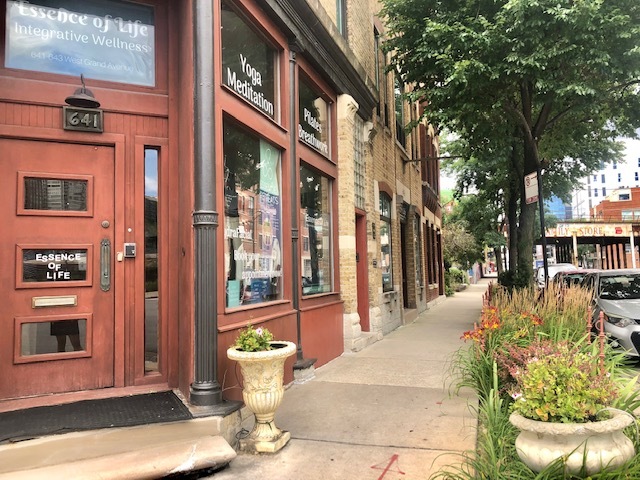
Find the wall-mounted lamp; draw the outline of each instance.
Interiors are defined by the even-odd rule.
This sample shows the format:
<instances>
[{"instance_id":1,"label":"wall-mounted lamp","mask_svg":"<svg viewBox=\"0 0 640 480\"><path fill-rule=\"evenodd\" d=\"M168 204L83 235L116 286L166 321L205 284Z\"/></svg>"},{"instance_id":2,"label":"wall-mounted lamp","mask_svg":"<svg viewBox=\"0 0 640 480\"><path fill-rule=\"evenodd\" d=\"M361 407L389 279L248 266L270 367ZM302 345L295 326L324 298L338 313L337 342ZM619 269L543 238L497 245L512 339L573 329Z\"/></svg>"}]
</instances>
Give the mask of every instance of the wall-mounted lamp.
<instances>
[{"instance_id":1,"label":"wall-mounted lamp","mask_svg":"<svg viewBox=\"0 0 640 480\"><path fill-rule=\"evenodd\" d=\"M100 108L100 102L96 99L91 91L86 88L84 80L84 76L81 74L80 76L82 87L76 90L74 94L66 98L65 101L68 105L75 107L84 108Z\"/></svg>"}]
</instances>

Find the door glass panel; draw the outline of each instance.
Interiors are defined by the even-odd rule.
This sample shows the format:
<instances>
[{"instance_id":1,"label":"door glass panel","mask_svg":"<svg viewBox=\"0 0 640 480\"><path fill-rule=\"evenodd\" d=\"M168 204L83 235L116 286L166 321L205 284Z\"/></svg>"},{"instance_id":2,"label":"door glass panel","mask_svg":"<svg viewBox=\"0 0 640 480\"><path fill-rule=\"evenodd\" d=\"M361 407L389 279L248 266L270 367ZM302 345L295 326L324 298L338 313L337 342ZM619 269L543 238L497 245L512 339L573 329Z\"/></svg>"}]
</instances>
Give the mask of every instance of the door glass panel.
<instances>
[{"instance_id":1,"label":"door glass panel","mask_svg":"<svg viewBox=\"0 0 640 480\"><path fill-rule=\"evenodd\" d=\"M23 270L22 275L22 281L26 283L33 282L57 282L80 281L87 280L87 249L22 249L22 266Z\"/></svg>"},{"instance_id":2,"label":"door glass panel","mask_svg":"<svg viewBox=\"0 0 640 480\"><path fill-rule=\"evenodd\" d=\"M24 180L24 206L25 210L47 210L70 211L87 211L87 194L88 180L82 180L57 179L49 178L36 178L26 177Z\"/></svg>"},{"instance_id":3,"label":"door glass panel","mask_svg":"<svg viewBox=\"0 0 640 480\"><path fill-rule=\"evenodd\" d=\"M21 330L21 356L29 356L64 352L83 351L86 347L86 319L65 319L61 320L43 322L23 323Z\"/></svg>"},{"instance_id":4,"label":"door glass panel","mask_svg":"<svg viewBox=\"0 0 640 480\"><path fill-rule=\"evenodd\" d=\"M144 210L144 235L145 241L144 248L145 270L145 372L158 372L158 328L159 308L158 265L158 150L151 148L145 148L145 187Z\"/></svg>"}]
</instances>

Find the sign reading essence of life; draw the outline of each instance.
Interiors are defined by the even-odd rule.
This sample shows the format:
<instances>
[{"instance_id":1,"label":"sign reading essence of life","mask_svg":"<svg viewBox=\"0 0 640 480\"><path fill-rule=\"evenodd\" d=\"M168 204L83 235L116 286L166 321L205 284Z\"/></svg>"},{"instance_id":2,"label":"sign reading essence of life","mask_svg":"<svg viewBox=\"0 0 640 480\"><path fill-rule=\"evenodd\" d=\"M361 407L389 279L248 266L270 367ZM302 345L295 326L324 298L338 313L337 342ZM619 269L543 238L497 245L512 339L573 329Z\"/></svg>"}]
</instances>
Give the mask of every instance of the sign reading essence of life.
<instances>
[{"instance_id":1,"label":"sign reading essence of life","mask_svg":"<svg viewBox=\"0 0 640 480\"><path fill-rule=\"evenodd\" d=\"M155 86L155 43L153 7L117 1L97 0L47 0L21 1L7 0L6 53L5 67L77 76L81 74L89 78L148 86Z\"/></svg>"}]
</instances>

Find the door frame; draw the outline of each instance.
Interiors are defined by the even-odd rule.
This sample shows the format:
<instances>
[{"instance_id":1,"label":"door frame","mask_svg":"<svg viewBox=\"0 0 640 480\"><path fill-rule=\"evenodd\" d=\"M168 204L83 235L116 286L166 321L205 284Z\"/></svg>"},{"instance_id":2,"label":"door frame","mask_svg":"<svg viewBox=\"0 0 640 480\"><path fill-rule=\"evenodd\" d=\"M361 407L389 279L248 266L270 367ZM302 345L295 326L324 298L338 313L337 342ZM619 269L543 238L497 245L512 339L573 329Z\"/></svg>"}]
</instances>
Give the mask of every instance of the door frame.
<instances>
[{"instance_id":1,"label":"door frame","mask_svg":"<svg viewBox=\"0 0 640 480\"><path fill-rule=\"evenodd\" d=\"M367 216L362 212L356 210L355 219L356 255L357 255L356 266L357 311L360 318L360 326L362 331L366 332L370 332L369 300L368 263L367 220Z\"/></svg>"},{"instance_id":2,"label":"door frame","mask_svg":"<svg viewBox=\"0 0 640 480\"><path fill-rule=\"evenodd\" d=\"M102 134L70 132L52 129L6 125L0 125L0 137L10 139L54 142L70 144L97 145L111 147L114 152L114 252L119 246L124 244L124 236L125 210L124 206L125 164L125 135L120 134L100 133ZM125 386L125 343L124 280L124 270L122 262L118 262L112 256L112 264L113 268L112 281L114 308L114 361L113 370L114 388Z\"/></svg>"},{"instance_id":3,"label":"door frame","mask_svg":"<svg viewBox=\"0 0 640 480\"><path fill-rule=\"evenodd\" d=\"M144 233L145 151L146 147L157 147L160 152L158 160L158 195L161 199L157 211L159 249L158 254L158 265L161 266L158 278L158 291L161 297L158 307L158 339L159 371L145 375L144 361L145 347L145 302L136 302L135 296L141 293L136 287L144 284L145 265L144 261L138 263L133 276L135 282L127 287L127 295L132 295L126 303L136 305L129 314L132 318L130 339L132 344L125 349L132 358L128 363L127 381L129 385L145 385L169 382L171 366L175 364L175 354L177 347L169 330L177 331L175 324L170 328L170 318L177 318L176 314L170 314L173 304L170 300L170 255L171 245L175 244L173 237L178 230L169 226L178 222L171 218L170 194L177 191L176 176L170 174L171 168L169 146L169 140L165 138L135 135L133 156L134 172L132 177L133 191L128 198L133 198L134 206L132 225ZM144 260L144 243L138 250L140 259ZM144 287L141 292L144 296Z\"/></svg>"}]
</instances>

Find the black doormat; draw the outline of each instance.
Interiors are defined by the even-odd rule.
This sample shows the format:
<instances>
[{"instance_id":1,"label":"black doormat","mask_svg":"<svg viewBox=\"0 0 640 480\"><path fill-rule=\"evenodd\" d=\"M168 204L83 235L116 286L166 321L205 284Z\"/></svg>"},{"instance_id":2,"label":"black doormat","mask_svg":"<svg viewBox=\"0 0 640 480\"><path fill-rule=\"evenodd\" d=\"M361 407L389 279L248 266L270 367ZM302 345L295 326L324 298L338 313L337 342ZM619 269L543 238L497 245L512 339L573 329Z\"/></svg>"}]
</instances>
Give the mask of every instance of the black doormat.
<instances>
[{"instance_id":1,"label":"black doormat","mask_svg":"<svg viewBox=\"0 0 640 480\"><path fill-rule=\"evenodd\" d=\"M174 393L164 392L106 399L88 400L62 405L39 407L9 412L0 413L0 443L14 442L47 435L60 434L74 431L89 430L114 427L122 427L185 420L193 418L188 409Z\"/></svg>"}]
</instances>

